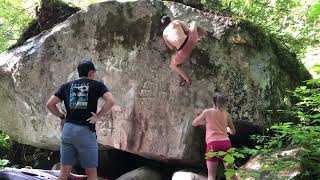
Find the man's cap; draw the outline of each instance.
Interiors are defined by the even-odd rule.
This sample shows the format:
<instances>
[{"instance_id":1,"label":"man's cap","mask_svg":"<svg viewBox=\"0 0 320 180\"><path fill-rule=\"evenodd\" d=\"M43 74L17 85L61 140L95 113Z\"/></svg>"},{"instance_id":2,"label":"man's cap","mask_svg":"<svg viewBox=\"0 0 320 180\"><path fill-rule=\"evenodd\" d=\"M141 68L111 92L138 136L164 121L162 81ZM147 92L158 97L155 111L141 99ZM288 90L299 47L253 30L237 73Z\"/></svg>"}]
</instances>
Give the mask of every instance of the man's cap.
<instances>
[{"instance_id":1,"label":"man's cap","mask_svg":"<svg viewBox=\"0 0 320 180\"><path fill-rule=\"evenodd\" d=\"M96 69L93 63L92 64L92 59L90 58L86 58L82 60L78 66L78 68L77 66L78 71L84 72L88 72L88 71L92 70L96 71Z\"/></svg>"}]
</instances>

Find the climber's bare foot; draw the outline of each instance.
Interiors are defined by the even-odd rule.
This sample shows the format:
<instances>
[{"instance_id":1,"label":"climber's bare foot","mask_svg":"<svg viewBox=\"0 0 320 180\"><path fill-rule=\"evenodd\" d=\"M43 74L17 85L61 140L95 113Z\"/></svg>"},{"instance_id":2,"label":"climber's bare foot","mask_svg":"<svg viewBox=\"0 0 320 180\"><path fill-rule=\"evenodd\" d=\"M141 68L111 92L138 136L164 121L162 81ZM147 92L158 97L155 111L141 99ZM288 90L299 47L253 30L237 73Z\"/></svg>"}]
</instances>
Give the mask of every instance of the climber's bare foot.
<instances>
[{"instance_id":1,"label":"climber's bare foot","mask_svg":"<svg viewBox=\"0 0 320 180\"><path fill-rule=\"evenodd\" d=\"M190 86L192 84L191 80L187 79L189 80L186 80L181 77L180 78L179 86L183 87L188 86Z\"/></svg>"}]
</instances>

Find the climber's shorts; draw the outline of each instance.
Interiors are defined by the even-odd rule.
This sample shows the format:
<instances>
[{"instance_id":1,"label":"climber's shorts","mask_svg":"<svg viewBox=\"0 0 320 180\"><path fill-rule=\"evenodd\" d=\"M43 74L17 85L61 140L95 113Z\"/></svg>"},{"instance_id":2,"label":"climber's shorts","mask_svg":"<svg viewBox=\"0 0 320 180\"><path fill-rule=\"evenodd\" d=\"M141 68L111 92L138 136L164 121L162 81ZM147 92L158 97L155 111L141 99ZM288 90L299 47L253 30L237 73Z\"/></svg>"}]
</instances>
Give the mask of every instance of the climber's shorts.
<instances>
[{"instance_id":1,"label":"climber's shorts","mask_svg":"<svg viewBox=\"0 0 320 180\"><path fill-rule=\"evenodd\" d=\"M91 131L88 126L83 126L67 122L64 126L62 130L60 153L61 158L60 161L62 165L68 165L72 166L75 162L78 155L82 168L96 168L98 165L98 148L96 136L95 132Z\"/></svg>"},{"instance_id":2,"label":"climber's shorts","mask_svg":"<svg viewBox=\"0 0 320 180\"><path fill-rule=\"evenodd\" d=\"M208 143L206 149L206 153L210 152L225 151L225 152L231 148L232 148L230 140L224 140L222 141L213 141ZM209 161L216 162L220 160L218 159L222 159L225 157L223 156L217 156L213 157L206 157L206 160Z\"/></svg>"},{"instance_id":3,"label":"climber's shorts","mask_svg":"<svg viewBox=\"0 0 320 180\"><path fill-rule=\"evenodd\" d=\"M188 40L187 41L181 49L176 52L174 60L175 60L175 64L178 65L184 63L191 55L193 49L196 45L198 40L198 36L197 27L195 24L194 27L190 27L190 31Z\"/></svg>"}]
</instances>

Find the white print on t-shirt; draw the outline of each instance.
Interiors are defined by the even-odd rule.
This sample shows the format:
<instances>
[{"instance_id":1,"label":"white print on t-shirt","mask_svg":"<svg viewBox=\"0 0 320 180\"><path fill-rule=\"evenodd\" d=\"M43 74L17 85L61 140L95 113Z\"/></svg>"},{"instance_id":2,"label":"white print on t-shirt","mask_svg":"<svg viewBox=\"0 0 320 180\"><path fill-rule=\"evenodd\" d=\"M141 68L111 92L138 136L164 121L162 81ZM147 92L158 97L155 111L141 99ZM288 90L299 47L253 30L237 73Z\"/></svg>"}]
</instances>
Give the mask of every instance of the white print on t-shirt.
<instances>
[{"instance_id":1,"label":"white print on t-shirt","mask_svg":"<svg viewBox=\"0 0 320 180\"><path fill-rule=\"evenodd\" d=\"M89 83L74 83L76 84L71 84L70 93L69 105L69 109L87 109L88 101L89 87Z\"/></svg>"}]
</instances>

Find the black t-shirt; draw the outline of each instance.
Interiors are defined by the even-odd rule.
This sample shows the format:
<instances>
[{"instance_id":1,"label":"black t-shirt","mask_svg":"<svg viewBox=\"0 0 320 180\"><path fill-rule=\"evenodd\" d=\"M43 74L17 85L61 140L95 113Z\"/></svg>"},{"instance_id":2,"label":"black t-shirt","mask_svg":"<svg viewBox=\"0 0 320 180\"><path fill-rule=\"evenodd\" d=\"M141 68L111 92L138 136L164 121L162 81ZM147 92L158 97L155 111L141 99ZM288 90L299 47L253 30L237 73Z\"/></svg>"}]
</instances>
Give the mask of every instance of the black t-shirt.
<instances>
[{"instance_id":1,"label":"black t-shirt","mask_svg":"<svg viewBox=\"0 0 320 180\"><path fill-rule=\"evenodd\" d=\"M98 99L103 96L104 93L109 92L108 88L101 82L93 80L87 79L77 79L79 80L74 80L62 85L54 95L64 102L66 110L67 110L66 121L80 125L85 125L90 127L90 130L95 131L95 125L90 123L86 120L92 116L91 112L96 113L97 107Z\"/></svg>"}]
</instances>

